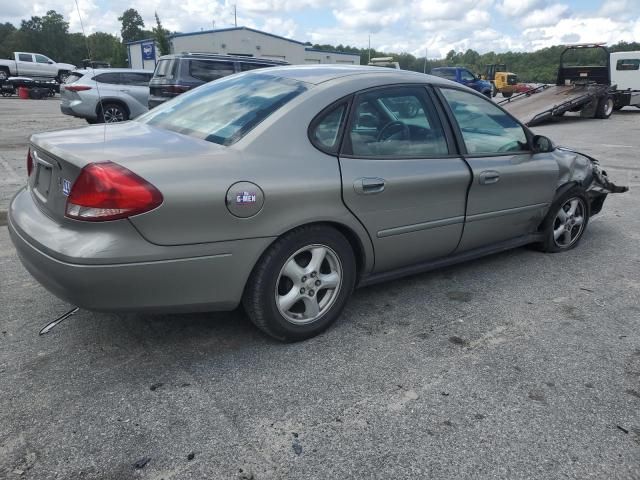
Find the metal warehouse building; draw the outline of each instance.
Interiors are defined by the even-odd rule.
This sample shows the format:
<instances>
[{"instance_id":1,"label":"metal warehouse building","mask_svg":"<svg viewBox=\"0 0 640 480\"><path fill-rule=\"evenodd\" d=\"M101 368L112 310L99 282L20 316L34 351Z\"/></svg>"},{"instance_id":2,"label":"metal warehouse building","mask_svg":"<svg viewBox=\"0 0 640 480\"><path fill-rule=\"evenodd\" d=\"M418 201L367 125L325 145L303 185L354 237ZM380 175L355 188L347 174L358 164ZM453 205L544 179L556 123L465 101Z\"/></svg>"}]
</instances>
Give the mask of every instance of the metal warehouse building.
<instances>
[{"instance_id":1,"label":"metal warehouse building","mask_svg":"<svg viewBox=\"0 0 640 480\"><path fill-rule=\"evenodd\" d=\"M169 37L171 53L190 52L203 52L282 60L292 64L360 64L360 55L341 52L317 50L310 47L301 42L246 27L229 28L188 33L173 34ZM157 46L152 38L129 43L127 45L129 64L130 68L142 68L150 70L155 69L156 59L160 56L157 52Z\"/></svg>"}]
</instances>

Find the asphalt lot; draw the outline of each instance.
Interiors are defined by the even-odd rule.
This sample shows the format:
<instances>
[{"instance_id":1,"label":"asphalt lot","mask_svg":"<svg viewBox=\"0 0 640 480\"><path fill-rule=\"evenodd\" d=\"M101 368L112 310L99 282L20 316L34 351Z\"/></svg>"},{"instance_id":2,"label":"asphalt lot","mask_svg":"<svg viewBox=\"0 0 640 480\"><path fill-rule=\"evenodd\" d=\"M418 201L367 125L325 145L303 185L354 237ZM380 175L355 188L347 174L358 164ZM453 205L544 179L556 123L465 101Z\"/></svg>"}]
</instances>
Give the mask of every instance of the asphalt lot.
<instances>
[{"instance_id":1,"label":"asphalt lot","mask_svg":"<svg viewBox=\"0 0 640 480\"><path fill-rule=\"evenodd\" d=\"M625 109L606 121L568 119L533 130L601 159L614 181L633 185L630 192L608 198L602 214L593 218L580 246L566 254L546 255L524 248L449 268L357 291L341 320L325 334L303 343L284 345L270 340L256 331L241 312L182 315L108 315L81 311L43 337L38 329L70 308L38 285L19 263L4 226L0 227L0 478L67 479L282 479L376 478L589 479L640 479L640 161L640 109ZM0 211L5 209L10 195L25 182L25 143L31 133L86 124L58 113L57 100L33 101L0 98Z\"/></svg>"}]
</instances>

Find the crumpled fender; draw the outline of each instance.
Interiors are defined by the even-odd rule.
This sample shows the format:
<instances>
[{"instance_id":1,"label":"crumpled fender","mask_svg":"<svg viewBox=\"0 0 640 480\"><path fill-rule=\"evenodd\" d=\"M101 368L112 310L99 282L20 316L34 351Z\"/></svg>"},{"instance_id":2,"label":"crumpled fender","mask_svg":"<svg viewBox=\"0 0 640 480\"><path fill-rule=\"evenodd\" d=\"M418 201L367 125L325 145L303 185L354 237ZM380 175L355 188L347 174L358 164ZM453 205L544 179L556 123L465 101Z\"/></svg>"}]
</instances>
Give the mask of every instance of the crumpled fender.
<instances>
[{"instance_id":1,"label":"crumpled fender","mask_svg":"<svg viewBox=\"0 0 640 480\"><path fill-rule=\"evenodd\" d=\"M601 167L599 161L588 155L563 147L557 147L555 156L559 166L558 188L559 187L570 182L575 182L581 185L589 192L606 194L611 193L622 193L628 191L628 186L618 186L609 180L607 173Z\"/></svg>"}]
</instances>

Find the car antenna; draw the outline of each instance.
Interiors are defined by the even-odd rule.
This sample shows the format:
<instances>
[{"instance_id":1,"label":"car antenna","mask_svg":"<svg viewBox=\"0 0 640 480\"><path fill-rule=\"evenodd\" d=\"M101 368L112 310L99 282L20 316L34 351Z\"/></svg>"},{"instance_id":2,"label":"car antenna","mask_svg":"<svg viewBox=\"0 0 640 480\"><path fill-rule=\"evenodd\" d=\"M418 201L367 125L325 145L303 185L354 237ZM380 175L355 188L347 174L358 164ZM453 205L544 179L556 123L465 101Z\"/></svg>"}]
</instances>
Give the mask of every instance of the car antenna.
<instances>
[{"instance_id":1,"label":"car antenna","mask_svg":"<svg viewBox=\"0 0 640 480\"><path fill-rule=\"evenodd\" d=\"M79 307L75 307L70 310L49 323L44 327L40 330L39 335L43 335L47 333L60 323L73 315L79 311Z\"/></svg>"},{"instance_id":2,"label":"car antenna","mask_svg":"<svg viewBox=\"0 0 640 480\"><path fill-rule=\"evenodd\" d=\"M89 66L93 64L93 58L89 44L88 38L85 31L79 7L78 0L74 0L79 18L81 28L85 42L89 62ZM100 107L100 112L103 112L103 104L98 80L96 83L96 90L98 94L98 100ZM103 120L104 125L103 126L103 147L106 142L106 124ZM104 120L104 114L103 117Z\"/></svg>"}]
</instances>

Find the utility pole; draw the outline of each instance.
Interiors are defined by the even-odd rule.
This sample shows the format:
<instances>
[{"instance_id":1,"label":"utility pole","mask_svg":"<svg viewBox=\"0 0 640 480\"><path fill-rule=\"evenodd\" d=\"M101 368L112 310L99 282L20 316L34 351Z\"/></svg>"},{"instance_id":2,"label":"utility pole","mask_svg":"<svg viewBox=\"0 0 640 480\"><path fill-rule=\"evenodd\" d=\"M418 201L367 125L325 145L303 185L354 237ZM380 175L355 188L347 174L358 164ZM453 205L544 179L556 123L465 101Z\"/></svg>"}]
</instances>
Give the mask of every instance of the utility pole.
<instances>
[{"instance_id":1,"label":"utility pole","mask_svg":"<svg viewBox=\"0 0 640 480\"><path fill-rule=\"evenodd\" d=\"M372 62L371 61L371 36L369 33L368 40L368 63Z\"/></svg>"},{"instance_id":2,"label":"utility pole","mask_svg":"<svg viewBox=\"0 0 640 480\"><path fill-rule=\"evenodd\" d=\"M234 22L236 28L237 26L237 6L238 5L234 4Z\"/></svg>"},{"instance_id":3,"label":"utility pole","mask_svg":"<svg viewBox=\"0 0 640 480\"><path fill-rule=\"evenodd\" d=\"M427 60L428 53L428 49L426 47L425 49L425 59L424 63L423 72L424 73L426 74Z\"/></svg>"}]
</instances>

